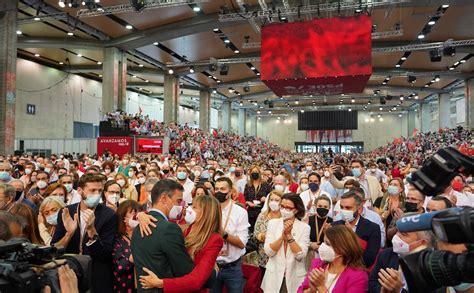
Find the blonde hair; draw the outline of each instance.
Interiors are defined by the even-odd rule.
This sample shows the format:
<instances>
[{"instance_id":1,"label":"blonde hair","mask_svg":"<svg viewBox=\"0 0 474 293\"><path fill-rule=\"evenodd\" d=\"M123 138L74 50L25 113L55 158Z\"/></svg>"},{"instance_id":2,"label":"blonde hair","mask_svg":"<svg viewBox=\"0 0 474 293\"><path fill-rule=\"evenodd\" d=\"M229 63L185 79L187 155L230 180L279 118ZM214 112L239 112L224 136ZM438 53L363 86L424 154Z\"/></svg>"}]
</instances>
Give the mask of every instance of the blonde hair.
<instances>
[{"instance_id":1,"label":"blonde hair","mask_svg":"<svg viewBox=\"0 0 474 293\"><path fill-rule=\"evenodd\" d=\"M52 203L54 204L61 209L62 208L63 208L66 206L64 202L55 197L46 197L42 202L39 208L39 212L42 213L48 204Z\"/></svg>"},{"instance_id":2,"label":"blonde hair","mask_svg":"<svg viewBox=\"0 0 474 293\"><path fill-rule=\"evenodd\" d=\"M194 223L190 232L185 239L185 244L192 259L194 260L195 254L204 247L213 233L217 233L222 234L222 217L220 204L213 196L201 196L193 198L193 206L195 204L201 208L201 217Z\"/></svg>"},{"instance_id":3,"label":"blonde hair","mask_svg":"<svg viewBox=\"0 0 474 293\"><path fill-rule=\"evenodd\" d=\"M284 193L280 191L273 190L267 195L266 204L267 208L264 215L267 216L271 211L270 207L269 209L270 197L273 195L275 195L279 197L280 199L280 204Z\"/></svg>"},{"instance_id":4,"label":"blonde hair","mask_svg":"<svg viewBox=\"0 0 474 293\"><path fill-rule=\"evenodd\" d=\"M248 176L249 180L247 184L252 187L253 187L254 181L251 175L252 171L254 171L254 170L260 174L260 179L259 177L260 182L262 182L261 177L261 169L258 165L254 165L247 171L249 171Z\"/></svg>"}]
</instances>

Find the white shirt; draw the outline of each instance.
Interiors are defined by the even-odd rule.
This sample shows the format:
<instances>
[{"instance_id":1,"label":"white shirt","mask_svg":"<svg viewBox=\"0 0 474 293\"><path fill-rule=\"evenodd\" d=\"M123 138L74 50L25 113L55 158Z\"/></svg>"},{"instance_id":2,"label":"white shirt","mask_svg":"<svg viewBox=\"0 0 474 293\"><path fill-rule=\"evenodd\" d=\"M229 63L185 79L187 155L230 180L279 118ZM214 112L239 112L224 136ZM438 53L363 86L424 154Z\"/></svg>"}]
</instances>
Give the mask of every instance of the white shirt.
<instances>
[{"instance_id":1,"label":"white shirt","mask_svg":"<svg viewBox=\"0 0 474 293\"><path fill-rule=\"evenodd\" d=\"M310 201L311 200L314 204L314 200L318 197L317 196L326 195L330 200L330 206L328 216L332 217L332 210L333 210L332 206L332 202L330 194L323 190L319 189L319 195L317 191L316 194L313 194L310 189L307 190L299 194L300 198L301 198L306 209ZM305 211L307 212L311 215L315 214L315 206L313 205L314 208L311 209L311 211L307 210Z\"/></svg>"},{"instance_id":2,"label":"white shirt","mask_svg":"<svg viewBox=\"0 0 474 293\"><path fill-rule=\"evenodd\" d=\"M222 209L222 221L223 229L230 235L239 237L243 244L246 245L248 238L248 230L249 226L248 219L248 215L246 210L240 206L236 204L231 201L226 207ZM242 249L229 243L224 240L224 245L221 251L223 250L227 250L227 256L218 256L216 261L219 263L230 263L235 261L242 257L245 253L245 247ZM225 228L224 226L227 221L227 225Z\"/></svg>"},{"instance_id":3,"label":"white shirt","mask_svg":"<svg viewBox=\"0 0 474 293\"><path fill-rule=\"evenodd\" d=\"M460 193L462 192L456 192L454 193L457 199L457 203L456 204L458 207L463 206L467 206L474 207L474 194L466 192Z\"/></svg>"},{"instance_id":4,"label":"white shirt","mask_svg":"<svg viewBox=\"0 0 474 293\"><path fill-rule=\"evenodd\" d=\"M182 184L183 188L184 188L183 195L183 200L187 203L189 204L192 203L192 191L194 187L194 182L187 178L184 184Z\"/></svg>"},{"instance_id":5,"label":"white shirt","mask_svg":"<svg viewBox=\"0 0 474 293\"><path fill-rule=\"evenodd\" d=\"M381 233L381 247L384 247L385 243L386 233L384 224L382 220L381 219L380 215L373 211L369 209L364 206L362 214L363 217L372 222L378 225L379 225Z\"/></svg>"},{"instance_id":6,"label":"white shirt","mask_svg":"<svg viewBox=\"0 0 474 293\"><path fill-rule=\"evenodd\" d=\"M366 173L371 176L376 177L379 182L382 180L383 184L384 183L388 182L388 176L384 174L381 170L377 168L376 170L375 168L375 172L372 172L370 169L366 170Z\"/></svg>"},{"instance_id":7,"label":"white shirt","mask_svg":"<svg viewBox=\"0 0 474 293\"><path fill-rule=\"evenodd\" d=\"M72 198L68 199L67 205L71 205L77 203L79 203L81 200L81 195L77 191L73 189L71 192L71 197Z\"/></svg>"},{"instance_id":8,"label":"white shirt","mask_svg":"<svg viewBox=\"0 0 474 293\"><path fill-rule=\"evenodd\" d=\"M237 189L239 193L243 193L245 189L245 187L247 183L247 178L244 174L242 177L242 178L237 180L236 185Z\"/></svg>"}]
</instances>

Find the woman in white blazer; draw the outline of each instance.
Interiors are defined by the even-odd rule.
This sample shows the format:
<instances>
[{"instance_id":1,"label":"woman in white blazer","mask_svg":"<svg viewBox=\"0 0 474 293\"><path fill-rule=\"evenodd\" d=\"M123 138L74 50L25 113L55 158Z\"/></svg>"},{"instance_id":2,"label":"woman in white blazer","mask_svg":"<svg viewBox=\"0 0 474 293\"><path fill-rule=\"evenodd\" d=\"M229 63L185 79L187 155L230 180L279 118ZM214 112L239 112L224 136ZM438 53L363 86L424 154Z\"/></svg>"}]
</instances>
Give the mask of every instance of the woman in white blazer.
<instances>
[{"instance_id":1,"label":"woman in white blazer","mask_svg":"<svg viewBox=\"0 0 474 293\"><path fill-rule=\"evenodd\" d=\"M288 292L292 293L297 291L298 287L304 279L306 274L305 263L305 259L308 249L310 241L310 226L300 220L305 216L305 207L301 199L297 194L291 193L283 194L280 211L283 218L269 220L265 240L264 249L269 258L266 266L266 270L261 287L264 292Z\"/></svg>"}]
</instances>

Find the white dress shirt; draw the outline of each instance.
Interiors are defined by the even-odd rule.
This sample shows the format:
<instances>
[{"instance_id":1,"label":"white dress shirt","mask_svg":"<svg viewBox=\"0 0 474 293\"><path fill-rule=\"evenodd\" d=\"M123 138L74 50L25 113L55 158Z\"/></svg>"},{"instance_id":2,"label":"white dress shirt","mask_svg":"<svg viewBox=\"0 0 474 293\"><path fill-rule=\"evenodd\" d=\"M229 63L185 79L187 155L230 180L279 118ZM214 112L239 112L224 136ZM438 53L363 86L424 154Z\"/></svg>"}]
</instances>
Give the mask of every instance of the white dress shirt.
<instances>
[{"instance_id":1,"label":"white dress shirt","mask_svg":"<svg viewBox=\"0 0 474 293\"><path fill-rule=\"evenodd\" d=\"M299 196L302 200L306 210L308 205L310 201L310 200L314 203L314 200L319 196L323 195L327 196L330 200L330 205L329 212L328 216L332 217L332 209L333 211L331 196L327 192L320 189L314 194L312 193L310 189L309 189L299 194ZM305 211L309 213L309 215L314 215L316 212L316 208L314 204L310 211L309 209Z\"/></svg>"},{"instance_id":2,"label":"white dress shirt","mask_svg":"<svg viewBox=\"0 0 474 293\"><path fill-rule=\"evenodd\" d=\"M192 203L192 191L194 188L194 182L187 178L184 184L182 184L184 189L183 194L183 200L187 203L189 204Z\"/></svg>"},{"instance_id":3,"label":"white dress shirt","mask_svg":"<svg viewBox=\"0 0 474 293\"><path fill-rule=\"evenodd\" d=\"M240 206L231 201L226 207L222 209L222 221L223 229L230 235L239 237L243 244L246 245L248 238L248 230L249 226L248 219L248 215L246 210ZM228 250L225 256L219 255L216 261L219 263L230 263L236 261L244 255L246 250L245 247L242 249L229 243L225 241L223 247L221 251ZM225 228L224 226L227 221L227 225Z\"/></svg>"}]
</instances>

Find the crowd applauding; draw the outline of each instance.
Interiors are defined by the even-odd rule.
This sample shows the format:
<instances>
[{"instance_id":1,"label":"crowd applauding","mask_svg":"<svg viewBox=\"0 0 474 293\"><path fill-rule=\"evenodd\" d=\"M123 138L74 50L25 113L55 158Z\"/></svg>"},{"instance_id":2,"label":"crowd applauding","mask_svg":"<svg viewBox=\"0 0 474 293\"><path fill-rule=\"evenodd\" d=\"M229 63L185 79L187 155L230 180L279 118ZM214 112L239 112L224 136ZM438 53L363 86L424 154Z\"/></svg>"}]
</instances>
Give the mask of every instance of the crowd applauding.
<instances>
[{"instance_id":1,"label":"crowd applauding","mask_svg":"<svg viewBox=\"0 0 474 293\"><path fill-rule=\"evenodd\" d=\"M171 137L170 154L159 156L118 155L107 152L101 156L85 154L62 154L46 157L27 155L0 155L0 240L22 238L39 245L51 245L64 248L67 253L87 255L92 261L91 292L132 292L148 290L160 292L407 292L407 285L399 267L399 258L426 248L435 248L459 252L468 250L464 244L448 245L427 231L401 233L394 223L403 216L441 210L456 206L474 206L474 182L472 177L456 176L445 190L430 198L413 187L407 179L420 168L425 159L438 149L450 145L471 150L472 131L461 129L443 130L437 133L419 134L365 154L300 154L287 152L268 142L254 137L243 137L217 130L210 134L187 126L157 124L139 115L129 117L128 125L137 129ZM77 281L67 266L59 271L64 292L78 292ZM466 292L472 284L461 284L444 290ZM119 124L123 122L123 117L109 116Z\"/></svg>"}]
</instances>

